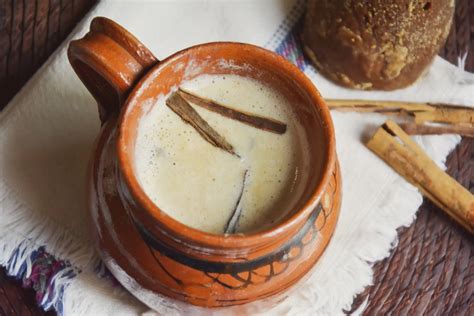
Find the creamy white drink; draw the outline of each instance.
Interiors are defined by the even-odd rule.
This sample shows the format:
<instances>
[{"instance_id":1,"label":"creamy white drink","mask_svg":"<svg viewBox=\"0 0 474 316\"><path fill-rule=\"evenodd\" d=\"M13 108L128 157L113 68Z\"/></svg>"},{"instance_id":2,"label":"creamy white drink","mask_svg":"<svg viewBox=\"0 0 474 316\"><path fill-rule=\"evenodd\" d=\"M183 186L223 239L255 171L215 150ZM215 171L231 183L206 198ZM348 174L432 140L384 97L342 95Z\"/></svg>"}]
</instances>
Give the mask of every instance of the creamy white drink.
<instances>
[{"instance_id":1,"label":"creamy white drink","mask_svg":"<svg viewBox=\"0 0 474 316\"><path fill-rule=\"evenodd\" d=\"M290 212L308 176L301 172L308 163L307 142L304 132L297 120L287 99L279 92L253 79L234 75L202 75L182 84L181 88L200 96L217 101L232 108L283 122L287 125L286 133L278 134L253 127L190 103L203 119L234 147L236 156L209 143L190 125L185 122L165 104L167 96L162 96L140 121L135 150L135 167L138 179L144 191L159 208L175 219L191 227L211 233L222 234L238 207L240 212L235 228L236 233L256 232L276 224Z\"/></svg>"}]
</instances>

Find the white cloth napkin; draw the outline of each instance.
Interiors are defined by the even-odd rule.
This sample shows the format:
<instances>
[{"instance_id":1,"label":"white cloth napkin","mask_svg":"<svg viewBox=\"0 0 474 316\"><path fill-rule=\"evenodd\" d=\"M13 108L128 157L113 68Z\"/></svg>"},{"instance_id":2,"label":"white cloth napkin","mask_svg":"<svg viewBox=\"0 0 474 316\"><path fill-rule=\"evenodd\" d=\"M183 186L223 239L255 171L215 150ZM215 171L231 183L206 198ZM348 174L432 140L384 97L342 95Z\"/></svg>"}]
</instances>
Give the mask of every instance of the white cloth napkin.
<instances>
[{"instance_id":1,"label":"white cloth napkin","mask_svg":"<svg viewBox=\"0 0 474 316\"><path fill-rule=\"evenodd\" d=\"M55 307L62 315L102 315L135 314L145 312L147 308L107 278L103 278L91 238L85 194L86 167L99 126L96 104L72 70L66 58L66 49L69 39L83 37L93 16L101 15L114 19L134 34L160 59L176 51L194 44L212 41L237 41L251 43L279 51L290 59L294 59L295 51L288 33L303 12L303 2L295 0L229 1L197 1L128 1L102 2L94 8L67 40L25 86L0 115L0 262L12 275L28 277L34 269L32 258L40 246L67 265L50 279L41 305L46 308ZM362 141L386 119L378 115L342 114L333 112L338 155L341 163L343 180L343 201L340 217L334 237L311 277L286 299L272 310L272 314L312 315L319 314L341 314L343 308L349 308L355 295L372 282L371 264L387 256L397 240L396 227L410 225L422 200L422 196L365 147ZM325 97L431 101L462 104L474 103L474 76L437 57L428 73L412 87L394 92L363 92L344 89L329 82L304 63L302 67ZM443 136L415 137L428 153L441 167L447 155L459 141L459 136ZM289 51L281 51L287 43ZM257 311L253 304L248 311Z\"/></svg>"}]
</instances>

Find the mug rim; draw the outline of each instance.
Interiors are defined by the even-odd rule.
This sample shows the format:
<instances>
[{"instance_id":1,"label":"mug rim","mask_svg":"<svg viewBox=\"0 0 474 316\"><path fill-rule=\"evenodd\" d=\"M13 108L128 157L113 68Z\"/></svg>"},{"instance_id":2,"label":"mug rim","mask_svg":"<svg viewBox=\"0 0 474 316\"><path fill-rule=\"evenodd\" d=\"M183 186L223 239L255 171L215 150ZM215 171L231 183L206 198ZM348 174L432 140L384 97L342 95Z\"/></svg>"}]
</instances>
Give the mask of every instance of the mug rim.
<instances>
[{"instance_id":1,"label":"mug rim","mask_svg":"<svg viewBox=\"0 0 474 316\"><path fill-rule=\"evenodd\" d=\"M329 109L315 86L311 81L301 70L281 56L264 48L255 45L244 43L222 41L224 42L212 42L195 45L179 51L158 62L133 88L122 108L118 121L117 151L119 168L123 179L132 197L140 207L140 211L144 211L168 231L166 235L170 232L173 239L178 237L187 241L193 241L199 245L203 245L211 248L228 249L242 248L268 241L278 241L288 230L302 222L317 206L334 170L336 161L335 140L335 133ZM179 59L191 51L203 48L215 48L224 46L233 46L240 49L244 48L252 50L262 58L277 60L280 69L291 75L293 80L300 84L303 91L307 92L312 102L307 104L313 104L317 107L319 118L322 122L321 129L324 134L325 158L322 163L320 180L316 184L309 198L305 199L303 205L282 221L264 230L246 234L218 234L210 233L193 228L175 219L159 208L144 191L134 170L130 154L127 149L126 133L128 113L130 112L130 105L142 92L143 85L168 64ZM141 106L139 102L133 106Z\"/></svg>"}]
</instances>

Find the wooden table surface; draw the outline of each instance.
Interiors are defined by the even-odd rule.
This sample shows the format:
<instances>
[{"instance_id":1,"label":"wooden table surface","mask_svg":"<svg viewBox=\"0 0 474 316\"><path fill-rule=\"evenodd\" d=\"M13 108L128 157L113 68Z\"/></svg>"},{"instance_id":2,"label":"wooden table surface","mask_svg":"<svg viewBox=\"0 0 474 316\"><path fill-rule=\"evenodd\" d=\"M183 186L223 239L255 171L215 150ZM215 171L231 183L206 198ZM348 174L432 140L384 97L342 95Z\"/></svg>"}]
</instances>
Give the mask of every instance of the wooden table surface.
<instances>
[{"instance_id":1,"label":"wooden table surface","mask_svg":"<svg viewBox=\"0 0 474 316\"><path fill-rule=\"evenodd\" d=\"M356 309L368 299L364 315L374 315L390 313L398 315L474 315L474 239L440 211L436 206L425 200L413 225L399 230L399 244L388 258L374 265L374 284L356 298L352 310ZM0 111L68 34L84 14L89 10L96 0L0 0ZM452 63L457 63L457 58L467 52L466 70L474 72L474 0L457 0L455 19L447 43L439 54ZM3 268L0 268L0 315L54 315L54 312L44 312L36 306L34 290L23 288L20 281L7 276ZM465 138L450 155L447 160L448 172L472 192L474 188L474 140Z\"/></svg>"}]
</instances>

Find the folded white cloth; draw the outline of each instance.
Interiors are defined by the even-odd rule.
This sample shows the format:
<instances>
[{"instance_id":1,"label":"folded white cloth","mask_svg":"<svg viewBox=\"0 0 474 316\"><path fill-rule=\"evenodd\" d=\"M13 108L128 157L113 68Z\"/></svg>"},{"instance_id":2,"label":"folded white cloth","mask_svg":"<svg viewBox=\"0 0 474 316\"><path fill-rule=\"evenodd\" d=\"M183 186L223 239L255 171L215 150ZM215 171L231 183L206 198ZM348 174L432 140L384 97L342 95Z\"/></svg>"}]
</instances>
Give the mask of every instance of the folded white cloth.
<instances>
[{"instance_id":1,"label":"folded white cloth","mask_svg":"<svg viewBox=\"0 0 474 316\"><path fill-rule=\"evenodd\" d=\"M87 31L91 18L100 15L114 19L134 34L160 59L176 51L194 44L212 41L241 41L267 47L296 62L314 82L324 97L427 101L466 104L474 102L474 76L437 57L428 73L412 87L392 92L365 92L349 90L336 86L319 75L302 58L291 31L303 11L304 1L198 1L128 1L102 2L94 8L67 40L25 86L0 115L0 264L7 267L10 274L31 279L39 264L38 258L47 252L60 262L43 285L40 304L46 308L55 307L60 314L78 315L82 314L107 315L143 313L148 309L108 278L101 277L101 268L90 237L85 192L86 167L99 126L96 104L72 70L66 57L66 48L70 38L79 38ZM362 140L386 119L379 115L333 113L337 146L343 177L343 200L340 218L334 237L311 277L286 299L272 310L272 314L342 314L342 309L350 307L354 296L372 281L371 264L387 256L397 240L396 228L410 224L422 200L422 196L365 147ZM428 153L441 167L450 150L459 142L460 136L415 137ZM255 303L248 311L258 311Z\"/></svg>"}]
</instances>

